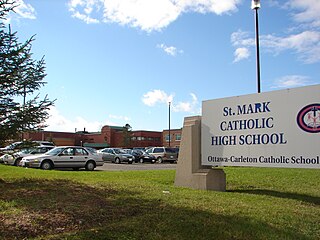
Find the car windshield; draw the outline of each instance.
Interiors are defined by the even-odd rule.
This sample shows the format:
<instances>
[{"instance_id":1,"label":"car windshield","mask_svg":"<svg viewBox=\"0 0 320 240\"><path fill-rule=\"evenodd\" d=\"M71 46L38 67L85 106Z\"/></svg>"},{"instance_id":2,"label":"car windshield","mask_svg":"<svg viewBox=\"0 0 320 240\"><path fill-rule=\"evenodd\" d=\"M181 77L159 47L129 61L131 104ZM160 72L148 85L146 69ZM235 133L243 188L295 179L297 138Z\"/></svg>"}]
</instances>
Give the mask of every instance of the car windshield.
<instances>
[{"instance_id":1,"label":"car windshield","mask_svg":"<svg viewBox=\"0 0 320 240\"><path fill-rule=\"evenodd\" d=\"M57 147L58 148L54 148L44 154L48 155L53 156L57 155L62 152L62 150L66 149L65 148L61 148Z\"/></svg>"},{"instance_id":2,"label":"car windshield","mask_svg":"<svg viewBox=\"0 0 320 240\"><path fill-rule=\"evenodd\" d=\"M117 154L126 154L126 152L124 150L120 149L114 149L114 152Z\"/></svg>"},{"instance_id":3,"label":"car windshield","mask_svg":"<svg viewBox=\"0 0 320 240\"><path fill-rule=\"evenodd\" d=\"M97 154L97 150L93 148L87 147L86 146L86 150L88 150L91 154L96 155Z\"/></svg>"}]
</instances>

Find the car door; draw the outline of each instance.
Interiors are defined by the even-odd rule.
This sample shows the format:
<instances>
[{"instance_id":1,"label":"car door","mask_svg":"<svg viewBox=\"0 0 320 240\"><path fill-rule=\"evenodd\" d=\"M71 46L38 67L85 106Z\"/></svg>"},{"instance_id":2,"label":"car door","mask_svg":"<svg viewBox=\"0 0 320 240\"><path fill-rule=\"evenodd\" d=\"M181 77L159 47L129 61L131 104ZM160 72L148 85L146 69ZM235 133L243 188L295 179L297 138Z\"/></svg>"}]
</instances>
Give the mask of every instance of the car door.
<instances>
[{"instance_id":1,"label":"car door","mask_svg":"<svg viewBox=\"0 0 320 240\"><path fill-rule=\"evenodd\" d=\"M63 168L64 167L72 167L74 159L74 148L70 147L67 147L59 154L54 158L54 163L55 167L59 168L59 167Z\"/></svg>"},{"instance_id":2,"label":"car door","mask_svg":"<svg viewBox=\"0 0 320 240\"><path fill-rule=\"evenodd\" d=\"M159 157L163 158L164 153L164 149L160 147L156 147L155 149L154 147L153 154L154 156L158 158Z\"/></svg>"},{"instance_id":3,"label":"car door","mask_svg":"<svg viewBox=\"0 0 320 240\"><path fill-rule=\"evenodd\" d=\"M113 161L113 149L106 149L102 151L102 155L103 153L102 157L104 161Z\"/></svg>"},{"instance_id":4,"label":"car door","mask_svg":"<svg viewBox=\"0 0 320 240\"><path fill-rule=\"evenodd\" d=\"M89 155L87 151L85 149L81 148L74 148L74 156L72 161L73 165L72 167L85 167L85 165L88 159Z\"/></svg>"},{"instance_id":5,"label":"car door","mask_svg":"<svg viewBox=\"0 0 320 240\"><path fill-rule=\"evenodd\" d=\"M109 149L108 154L108 159L109 161L114 162L116 155L117 157L115 150L113 149Z\"/></svg>"}]
</instances>

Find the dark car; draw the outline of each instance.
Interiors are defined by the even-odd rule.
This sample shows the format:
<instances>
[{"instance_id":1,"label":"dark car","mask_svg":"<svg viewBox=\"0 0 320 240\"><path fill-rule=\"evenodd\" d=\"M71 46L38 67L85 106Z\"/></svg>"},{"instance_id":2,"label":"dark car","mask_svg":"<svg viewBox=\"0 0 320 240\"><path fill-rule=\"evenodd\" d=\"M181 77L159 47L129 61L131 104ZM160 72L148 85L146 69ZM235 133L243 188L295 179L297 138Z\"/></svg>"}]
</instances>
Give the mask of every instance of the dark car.
<instances>
[{"instance_id":1,"label":"dark car","mask_svg":"<svg viewBox=\"0 0 320 240\"><path fill-rule=\"evenodd\" d=\"M146 162L155 163L156 161L156 157L142 150L138 149L127 149L126 152L134 156L135 158L135 162L138 163L138 162L142 163Z\"/></svg>"},{"instance_id":2,"label":"dark car","mask_svg":"<svg viewBox=\"0 0 320 240\"><path fill-rule=\"evenodd\" d=\"M129 154L134 156L134 160L136 163L139 162L140 158L142 155L143 154L142 151L135 149L124 149L122 150Z\"/></svg>"},{"instance_id":3,"label":"dark car","mask_svg":"<svg viewBox=\"0 0 320 240\"><path fill-rule=\"evenodd\" d=\"M156 157L144 151L141 152L143 152L141 156L140 157L139 162L141 163L148 162L152 163L156 163L157 159Z\"/></svg>"}]
</instances>

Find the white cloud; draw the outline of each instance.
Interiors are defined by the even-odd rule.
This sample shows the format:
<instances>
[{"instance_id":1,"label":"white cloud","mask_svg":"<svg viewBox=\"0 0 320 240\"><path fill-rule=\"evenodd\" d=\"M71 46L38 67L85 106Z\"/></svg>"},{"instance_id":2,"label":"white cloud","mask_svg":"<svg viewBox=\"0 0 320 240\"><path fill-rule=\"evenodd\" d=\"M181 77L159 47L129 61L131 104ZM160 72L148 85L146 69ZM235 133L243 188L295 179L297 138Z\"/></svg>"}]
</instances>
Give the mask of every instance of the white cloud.
<instances>
[{"instance_id":1,"label":"white cloud","mask_svg":"<svg viewBox=\"0 0 320 240\"><path fill-rule=\"evenodd\" d=\"M197 98L195 94L194 93L190 93L191 99L190 101L180 102L175 103L174 101L172 104L172 110L175 112L185 112L195 114L199 114L199 103Z\"/></svg>"},{"instance_id":2,"label":"white cloud","mask_svg":"<svg viewBox=\"0 0 320 240\"><path fill-rule=\"evenodd\" d=\"M295 27L290 29L291 35L276 36L275 34L264 35L260 35L260 42L261 50L275 54L279 54L284 51L289 51L294 52L299 60L307 64L315 63L320 61L320 30L319 32L320 24L320 0L289 0L284 3L275 0L269 2L272 6L281 7L287 10L292 17ZM234 47L239 48L247 48L255 46L255 38L252 33L250 33L239 30L231 35L231 41ZM235 53L235 63L237 58Z\"/></svg>"},{"instance_id":3,"label":"white cloud","mask_svg":"<svg viewBox=\"0 0 320 240\"><path fill-rule=\"evenodd\" d=\"M129 117L125 116L113 115L111 114L110 113L109 118L119 120L130 121L131 119Z\"/></svg>"},{"instance_id":4,"label":"white cloud","mask_svg":"<svg viewBox=\"0 0 320 240\"><path fill-rule=\"evenodd\" d=\"M251 46L255 44L255 39L250 36L252 35L248 32L243 31L239 29L238 31L232 33L231 36L231 42L233 46Z\"/></svg>"},{"instance_id":5,"label":"white cloud","mask_svg":"<svg viewBox=\"0 0 320 240\"><path fill-rule=\"evenodd\" d=\"M198 114L199 112L199 103L197 98L195 94L190 92L191 100L187 101L175 101L174 99L174 95L169 95L163 91L161 90L153 90L143 95L143 96L142 100L144 104L150 107L152 107L156 105L157 104L164 104L168 105L169 101L171 103L171 107L172 111L177 112L183 112L194 113Z\"/></svg>"},{"instance_id":6,"label":"white cloud","mask_svg":"<svg viewBox=\"0 0 320 240\"><path fill-rule=\"evenodd\" d=\"M19 0L14 4L19 5L14 9L17 14L22 18L32 19L36 19L36 12L34 8L33 8L31 4L26 4L23 0Z\"/></svg>"},{"instance_id":7,"label":"white cloud","mask_svg":"<svg viewBox=\"0 0 320 240\"><path fill-rule=\"evenodd\" d=\"M308 64L318 62L320 61L320 32L314 31L305 31L300 33L282 37L278 37L273 35L260 35L260 43L261 49L270 52L274 54L278 54L284 51L294 51L298 55L298 59ZM255 42L254 38L250 37L249 33L239 30L231 34L231 41L234 46L238 48L247 48L255 46ZM235 54L235 62L238 56Z\"/></svg>"},{"instance_id":8,"label":"white cloud","mask_svg":"<svg viewBox=\"0 0 320 240\"><path fill-rule=\"evenodd\" d=\"M174 95L169 95L164 92L165 91L159 90L154 90L152 91L147 92L149 93L144 94L142 100L145 105L150 106L154 106L158 103L164 103L169 104L167 103L172 102L173 96Z\"/></svg>"},{"instance_id":9,"label":"white cloud","mask_svg":"<svg viewBox=\"0 0 320 240\"><path fill-rule=\"evenodd\" d=\"M15 1L15 5L16 7L14 9L15 12L10 12L7 17L5 21L4 21L6 24L10 24L12 21L13 20L19 21L19 19L29 19L33 20L36 19L36 11L32 5L30 4L25 3L23 0L17 0Z\"/></svg>"},{"instance_id":10,"label":"white cloud","mask_svg":"<svg viewBox=\"0 0 320 240\"><path fill-rule=\"evenodd\" d=\"M299 59L306 63L314 63L320 61L320 32L312 31L305 31L300 33L287 36L288 37L276 37L272 35L263 36L261 40L261 45L265 46L269 50L277 54L283 51L288 50L292 50L298 54Z\"/></svg>"},{"instance_id":11,"label":"white cloud","mask_svg":"<svg viewBox=\"0 0 320 240\"><path fill-rule=\"evenodd\" d=\"M154 30L158 31L168 26L172 22L176 20L180 15L186 12L211 13L220 14L232 12L237 10L237 6L242 0L223 0L225 1L217 0L69 0L69 9L72 13L73 17L75 17L85 21L83 14L90 18L94 10L99 14L99 18L93 18L98 21L113 22L123 25L128 25L132 27L136 27L148 32L154 31ZM80 14L74 14L76 13L82 13Z\"/></svg>"},{"instance_id":12,"label":"white cloud","mask_svg":"<svg viewBox=\"0 0 320 240\"><path fill-rule=\"evenodd\" d=\"M184 52L182 50L178 50L176 47L172 46L166 46L166 45L162 43L163 44L158 44L157 47L161 49L167 54L171 56L176 56L178 53L181 54Z\"/></svg>"},{"instance_id":13,"label":"white cloud","mask_svg":"<svg viewBox=\"0 0 320 240\"><path fill-rule=\"evenodd\" d=\"M302 23L309 23L309 26L314 27L320 27L320 13L319 15L320 9L320 1L318 0L289 0L286 6L294 10L298 11L300 12L294 13L293 12L293 17L295 21Z\"/></svg>"},{"instance_id":14,"label":"white cloud","mask_svg":"<svg viewBox=\"0 0 320 240\"><path fill-rule=\"evenodd\" d=\"M312 84L308 77L299 75L288 75L275 80L273 85L272 88L290 88L302 86L308 85Z\"/></svg>"},{"instance_id":15,"label":"white cloud","mask_svg":"<svg viewBox=\"0 0 320 240\"><path fill-rule=\"evenodd\" d=\"M250 53L249 49L245 47L240 47L242 48L238 48L235 50L234 57L235 55L234 62L237 62L247 58L249 58L250 54Z\"/></svg>"},{"instance_id":16,"label":"white cloud","mask_svg":"<svg viewBox=\"0 0 320 240\"><path fill-rule=\"evenodd\" d=\"M174 4L168 0L160 0L162 1L154 0L104 0L104 13L103 17L106 22L114 22L118 23L122 25L128 25L133 27L137 27L145 31L159 30L169 25L172 21L176 20L179 15L181 10Z\"/></svg>"},{"instance_id":17,"label":"white cloud","mask_svg":"<svg viewBox=\"0 0 320 240\"><path fill-rule=\"evenodd\" d=\"M99 20L92 18L85 14L81 14L81 13L76 11L72 16L81 20L82 20L88 24L97 23L99 23Z\"/></svg>"},{"instance_id":18,"label":"white cloud","mask_svg":"<svg viewBox=\"0 0 320 240\"><path fill-rule=\"evenodd\" d=\"M52 131L73 132L77 129L77 131L82 131L85 127L86 131L93 132L100 131L103 125L118 125L118 123L112 122L107 120L103 122L95 121L91 122L79 116L75 117L75 119L68 119L62 115L61 114L56 107L51 107L49 111L49 116L50 114L49 120L48 118L45 124L49 126L44 130Z\"/></svg>"},{"instance_id":19,"label":"white cloud","mask_svg":"<svg viewBox=\"0 0 320 240\"><path fill-rule=\"evenodd\" d=\"M70 0L68 4L69 10L72 14L72 17L77 18L87 23L88 24L97 23L101 22L96 18L92 17L92 15L99 11L102 3L101 0Z\"/></svg>"}]
</instances>

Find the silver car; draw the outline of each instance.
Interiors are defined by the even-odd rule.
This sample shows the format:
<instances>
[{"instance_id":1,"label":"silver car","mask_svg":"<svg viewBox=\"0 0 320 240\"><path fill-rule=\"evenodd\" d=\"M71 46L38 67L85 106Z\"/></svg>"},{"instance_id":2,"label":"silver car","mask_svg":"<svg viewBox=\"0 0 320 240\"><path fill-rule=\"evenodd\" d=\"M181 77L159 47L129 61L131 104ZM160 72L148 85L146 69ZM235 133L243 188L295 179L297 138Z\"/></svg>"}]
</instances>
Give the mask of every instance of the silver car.
<instances>
[{"instance_id":1,"label":"silver car","mask_svg":"<svg viewBox=\"0 0 320 240\"><path fill-rule=\"evenodd\" d=\"M134 156L125 152L123 149L117 148L106 148L99 151L99 152L102 157L103 160L106 161L110 161L118 164L122 162L127 162L130 164L132 164L134 160Z\"/></svg>"},{"instance_id":2,"label":"silver car","mask_svg":"<svg viewBox=\"0 0 320 240\"><path fill-rule=\"evenodd\" d=\"M64 146L62 147L56 147L42 155L25 157L22 159L21 163L23 167L40 168L45 170L49 170L55 168L72 168L75 170L82 168L84 168L89 171L95 170L93 169L98 166L102 166L104 163L102 159L98 154L83 147L75 146Z\"/></svg>"},{"instance_id":3,"label":"silver car","mask_svg":"<svg viewBox=\"0 0 320 240\"><path fill-rule=\"evenodd\" d=\"M146 150L147 153L152 155L156 157L158 163L162 163L165 161L176 162L178 159L178 154L176 150L177 149L166 147L153 147Z\"/></svg>"}]
</instances>

